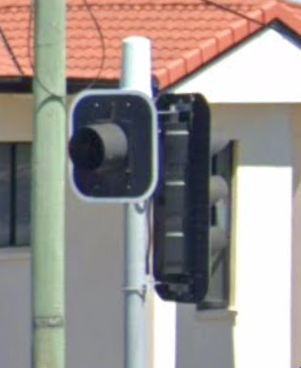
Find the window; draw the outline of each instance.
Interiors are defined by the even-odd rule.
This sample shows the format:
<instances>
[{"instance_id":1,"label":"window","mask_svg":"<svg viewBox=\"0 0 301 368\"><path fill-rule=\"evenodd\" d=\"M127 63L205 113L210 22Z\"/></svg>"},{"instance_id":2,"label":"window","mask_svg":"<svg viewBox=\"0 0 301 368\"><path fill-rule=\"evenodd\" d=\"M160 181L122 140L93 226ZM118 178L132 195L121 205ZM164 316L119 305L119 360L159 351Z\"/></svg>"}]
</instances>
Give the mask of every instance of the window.
<instances>
[{"instance_id":1,"label":"window","mask_svg":"<svg viewBox=\"0 0 301 368\"><path fill-rule=\"evenodd\" d=\"M30 182L31 172L30 157L31 145L28 143L1 143L0 146L0 247L17 246L29 245L30 241Z\"/></svg>"},{"instance_id":2,"label":"window","mask_svg":"<svg viewBox=\"0 0 301 368\"><path fill-rule=\"evenodd\" d=\"M211 247L211 270L209 288L207 295L204 301L198 305L198 309L224 309L228 307L230 302L231 258L231 251L233 247L233 238L231 235L232 213L232 200L233 176L235 169L235 142L231 142L226 148L213 158L212 163L212 174L222 176L227 182L229 190L229 194L226 199L219 201L211 210L211 226L217 227L223 231L226 240L223 247L217 248Z\"/></svg>"}]
</instances>

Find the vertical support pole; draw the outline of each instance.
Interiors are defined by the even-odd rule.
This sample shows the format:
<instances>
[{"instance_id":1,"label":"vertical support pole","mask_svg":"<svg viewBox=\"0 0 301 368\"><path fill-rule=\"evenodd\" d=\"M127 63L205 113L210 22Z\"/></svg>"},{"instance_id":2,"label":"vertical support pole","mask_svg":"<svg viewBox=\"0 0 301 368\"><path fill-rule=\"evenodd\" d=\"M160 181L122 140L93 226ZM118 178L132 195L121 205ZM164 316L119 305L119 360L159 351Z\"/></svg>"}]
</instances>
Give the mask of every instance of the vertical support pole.
<instances>
[{"instance_id":1,"label":"vertical support pole","mask_svg":"<svg viewBox=\"0 0 301 368\"><path fill-rule=\"evenodd\" d=\"M32 306L33 347L32 358L32 367L37 368L65 368L65 316L64 293L64 227L65 205L64 195L65 187L65 162L66 112L65 97L66 91L65 68L65 0L35 0L35 65L34 88L34 122L33 149L32 214L32 291L33 295Z\"/></svg>"},{"instance_id":2,"label":"vertical support pole","mask_svg":"<svg viewBox=\"0 0 301 368\"><path fill-rule=\"evenodd\" d=\"M125 289L124 306L124 337L125 359L125 368L142 368L146 366L146 307L145 303L146 291L146 256L149 232L148 226L148 206L147 202L133 204L126 204L124 212L125 239L124 274ZM121 88L126 89L130 89L143 92L151 98L151 44L148 39L140 37L131 37L124 40L123 49L123 68L122 73Z\"/></svg>"}]
</instances>

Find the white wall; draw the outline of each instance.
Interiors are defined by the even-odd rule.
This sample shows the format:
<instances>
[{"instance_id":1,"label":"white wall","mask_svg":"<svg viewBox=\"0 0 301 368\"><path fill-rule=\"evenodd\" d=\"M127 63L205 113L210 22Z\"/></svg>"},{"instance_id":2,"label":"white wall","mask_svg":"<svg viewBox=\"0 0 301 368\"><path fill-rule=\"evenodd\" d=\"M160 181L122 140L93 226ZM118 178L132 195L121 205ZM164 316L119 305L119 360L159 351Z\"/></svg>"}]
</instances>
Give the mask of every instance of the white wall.
<instances>
[{"instance_id":1,"label":"white wall","mask_svg":"<svg viewBox=\"0 0 301 368\"><path fill-rule=\"evenodd\" d=\"M301 88L298 79L300 72L301 50L300 45L286 34L267 29L253 37L172 88L172 92L181 93L199 92L204 94L213 107L213 116L217 125L226 128L231 137L240 139L240 166L237 174L238 186L237 200L236 267L236 302L235 307L238 313L233 341L235 367L267 366L286 367L301 366L300 346L301 326L299 322L300 300L300 232L299 228L300 212L299 178L300 166L299 154L301 109L298 104L301 100ZM195 367L200 357L184 344L181 365ZM196 321L196 313L183 311L178 318L179 324L190 315L191 323ZM224 351L226 362L224 366L231 366L230 351ZM188 337L183 326L183 335L183 342ZM291 230L294 213L294 234ZM295 165L294 182L293 181L293 165ZM200 337L203 325L198 331ZM192 360L189 356L196 356Z\"/></svg>"},{"instance_id":2,"label":"white wall","mask_svg":"<svg viewBox=\"0 0 301 368\"><path fill-rule=\"evenodd\" d=\"M176 311L173 303L168 304L156 301L159 306L154 312L156 324L153 360L156 368L171 367L183 368L212 367L263 368L269 365L278 368L290 368L290 312L291 308L290 291L291 214L292 158L288 108L284 106L262 105L242 105L238 106L216 105L213 109L214 124L224 127L231 137L240 140L240 166L238 172L238 221L237 240L236 301L234 306L238 313L236 318L231 314L196 312L193 307L179 306ZM122 303L122 212L119 206L93 206L80 203L69 190L67 196L67 354L68 366L108 366L116 368L123 366ZM29 366L30 356L30 279L29 256L27 250L11 252L1 249L0 257L0 366L18 368ZM18 101L18 108L11 108L8 100L0 99L3 115L10 124L5 124L5 130L1 130L4 125L1 118L0 131L3 137L30 139L30 111L25 98ZM173 322L177 320L176 350ZM26 132L19 127L22 122L27 126ZM9 105L11 113L5 111Z\"/></svg>"},{"instance_id":3,"label":"white wall","mask_svg":"<svg viewBox=\"0 0 301 368\"><path fill-rule=\"evenodd\" d=\"M214 124L225 130L231 138L239 140L239 165L237 175L237 214L235 254L236 258L234 308L237 312L236 321L231 314L215 312L196 312L194 308L182 306L178 308L178 326L177 330L178 346L178 368L192 368L199 367L214 368L218 366L244 368L264 368L268 366L279 368L289 368L291 363L291 243L292 233L291 229L292 213L292 143L290 127L290 109L283 105L256 105L216 105L212 107Z\"/></svg>"},{"instance_id":4,"label":"white wall","mask_svg":"<svg viewBox=\"0 0 301 368\"><path fill-rule=\"evenodd\" d=\"M109 205L95 206L83 203L74 197L72 193L68 190L67 203L67 236L66 240L67 252L66 256L67 262L67 277L66 281L67 301L67 357L68 367L123 367L123 293L122 289L123 283L122 253L123 248L122 225L122 212L120 206Z\"/></svg>"},{"instance_id":5,"label":"white wall","mask_svg":"<svg viewBox=\"0 0 301 368\"><path fill-rule=\"evenodd\" d=\"M205 94L209 101L213 103L255 103L259 102L270 103L284 103L301 102L301 90L299 81L301 58L301 51L300 44L295 43L285 35L270 29L264 31L250 40L243 43L198 72L194 73L191 77L178 84L173 90L180 92L188 92L197 91Z\"/></svg>"},{"instance_id":6,"label":"white wall","mask_svg":"<svg viewBox=\"0 0 301 368\"><path fill-rule=\"evenodd\" d=\"M29 284L30 276L29 255L27 251L7 252L0 248L0 367L14 367L19 368L23 367L30 368L30 321L29 317L30 309L30 293Z\"/></svg>"}]
</instances>

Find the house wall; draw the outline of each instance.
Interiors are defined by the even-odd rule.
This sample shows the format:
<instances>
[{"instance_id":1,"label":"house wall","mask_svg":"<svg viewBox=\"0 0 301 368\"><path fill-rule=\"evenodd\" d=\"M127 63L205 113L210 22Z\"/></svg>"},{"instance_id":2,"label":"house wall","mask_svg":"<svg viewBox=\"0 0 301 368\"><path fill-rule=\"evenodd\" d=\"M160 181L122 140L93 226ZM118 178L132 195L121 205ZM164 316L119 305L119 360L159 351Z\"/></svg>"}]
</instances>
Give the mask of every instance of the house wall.
<instances>
[{"instance_id":1,"label":"house wall","mask_svg":"<svg viewBox=\"0 0 301 368\"><path fill-rule=\"evenodd\" d=\"M299 103L301 100L301 89L299 83L296 83L296 78L300 73L299 66L301 62L301 52L300 43L290 37L288 30L279 27L279 32L272 29L266 29L236 47L215 60L205 67L188 77L172 89L183 92L189 92L196 91L204 94L211 103Z\"/></svg>"},{"instance_id":2,"label":"house wall","mask_svg":"<svg viewBox=\"0 0 301 368\"><path fill-rule=\"evenodd\" d=\"M296 367L301 365L300 358L301 327L300 320L301 301L300 292L300 232L299 227L300 217L299 175L300 167L300 140L301 92L300 85L296 83L301 59L300 41L293 39L285 27L276 29L267 28L233 49L173 87L171 91L178 93L202 92L213 107L213 116L218 126L223 120L228 132L240 139L240 160L237 175L237 213L235 285L235 302L233 306L237 312L236 323L233 329L234 357L235 366L257 366ZM197 353L193 362L188 356L193 352L183 343L182 363L194 365L202 357ZM187 311L183 311L178 321L189 319ZM225 367L231 365L230 352L224 353L227 360ZM195 311L190 311L190 321L197 320Z\"/></svg>"},{"instance_id":3,"label":"house wall","mask_svg":"<svg viewBox=\"0 0 301 368\"><path fill-rule=\"evenodd\" d=\"M233 283L234 297L231 310L238 312L235 317L231 311L197 312L194 307L177 306L177 340L178 368L183 367L191 368L200 367L214 368L218 366L244 368L273 366L279 368L291 368L291 265L292 173L292 143L290 127L290 112L287 106L256 105L216 105L212 108L214 124L223 128L231 138L239 140L239 151L237 177L237 197L235 243L235 278Z\"/></svg>"},{"instance_id":4,"label":"house wall","mask_svg":"<svg viewBox=\"0 0 301 368\"><path fill-rule=\"evenodd\" d=\"M206 367L247 368L272 366L278 368L289 368L291 355L291 307L297 319L300 302L300 294L291 305L291 267L292 167L293 159L291 129L299 118L299 110L295 111L296 119L292 120L292 111L285 105L219 105L212 106L214 124L226 130L230 138L239 139L240 143L237 177L237 215L235 253L236 260L233 304L230 311L198 312L191 306L163 302L151 295L153 330L150 337L149 362L153 363L154 368L186 368ZM67 366L78 367L84 366L123 367L122 286L123 235L122 231L123 213L120 205L87 205L76 198L69 188L67 192L66 225L66 270L67 332ZM30 255L28 249L0 249L0 367L30 367ZM31 140L31 99L24 97L8 98L1 96L0 137L5 140ZM300 273L297 281L292 281L295 287L300 286ZM300 336L300 327L294 329L294 336ZM295 176L295 194L298 181Z\"/></svg>"},{"instance_id":5,"label":"house wall","mask_svg":"<svg viewBox=\"0 0 301 368\"><path fill-rule=\"evenodd\" d=\"M67 276L66 283L67 307L67 361L69 367L97 366L118 368L123 366L123 324L122 320L123 312L123 293L122 289L123 272L122 262L123 258L122 211L120 206L109 205L93 206L81 202L68 190L67 199L66 224L67 228L66 245Z\"/></svg>"}]
</instances>

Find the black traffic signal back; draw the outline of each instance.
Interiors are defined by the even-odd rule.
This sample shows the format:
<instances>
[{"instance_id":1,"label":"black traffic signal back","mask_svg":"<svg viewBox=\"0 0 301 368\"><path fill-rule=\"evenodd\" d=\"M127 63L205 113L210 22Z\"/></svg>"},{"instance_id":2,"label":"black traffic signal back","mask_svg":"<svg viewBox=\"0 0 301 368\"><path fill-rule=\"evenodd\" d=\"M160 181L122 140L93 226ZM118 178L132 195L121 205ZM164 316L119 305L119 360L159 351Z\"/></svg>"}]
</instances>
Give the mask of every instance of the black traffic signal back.
<instances>
[{"instance_id":1,"label":"black traffic signal back","mask_svg":"<svg viewBox=\"0 0 301 368\"><path fill-rule=\"evenodd\" d=\"M208 104L203 96L198 94L176 95L171 94L160 97L157 102L157 108L159 113L160 135L159 149L160 153L159 185L155 195L154 208L154 250L153 265L157 292L164 300L174 300L180 302L195 303L203 299L207 293L209 278L209 245L210 211L209 185L210 169L210 112Z\"/></svg>"},{"instance_id":2,"label":"black traffic signal back","mask_svg":"<svg viewBox=\"0 0 301 368\"><path fill-rule=\"evenodd\" d=\"M139 92L124 90L89 90L79 95L75 100L72 106L70 116L70 130L69 155L72 163L71 168L71 179L75 192L85 200L96 202L112 201L125 202L141 200L151 195L155 187L157 178L157 122L155 110L150 98Z\"/></svg>"},{"instance_id":3,"label":"black traffic signal back","mask_svg":"<svg viewBox=\"0 0 301 368\"><path fill-rule=\"evenodd\" d=\"M229 184L225 178L221 176L218 163L220 155L229 142L223 133L211 130L209 105L203 96L198 94L167 94L160 97L157 102L157 108L159 113L160 135L160 157L159 182L154 201L154 242L153 265L157 292L163 299L186 303L199 303L204 300L208 291L212 269L211 255L214 250L224 247L228 239L226 233L215 220L217 206L229 195Z\"/></svg>"}]
</instances>

